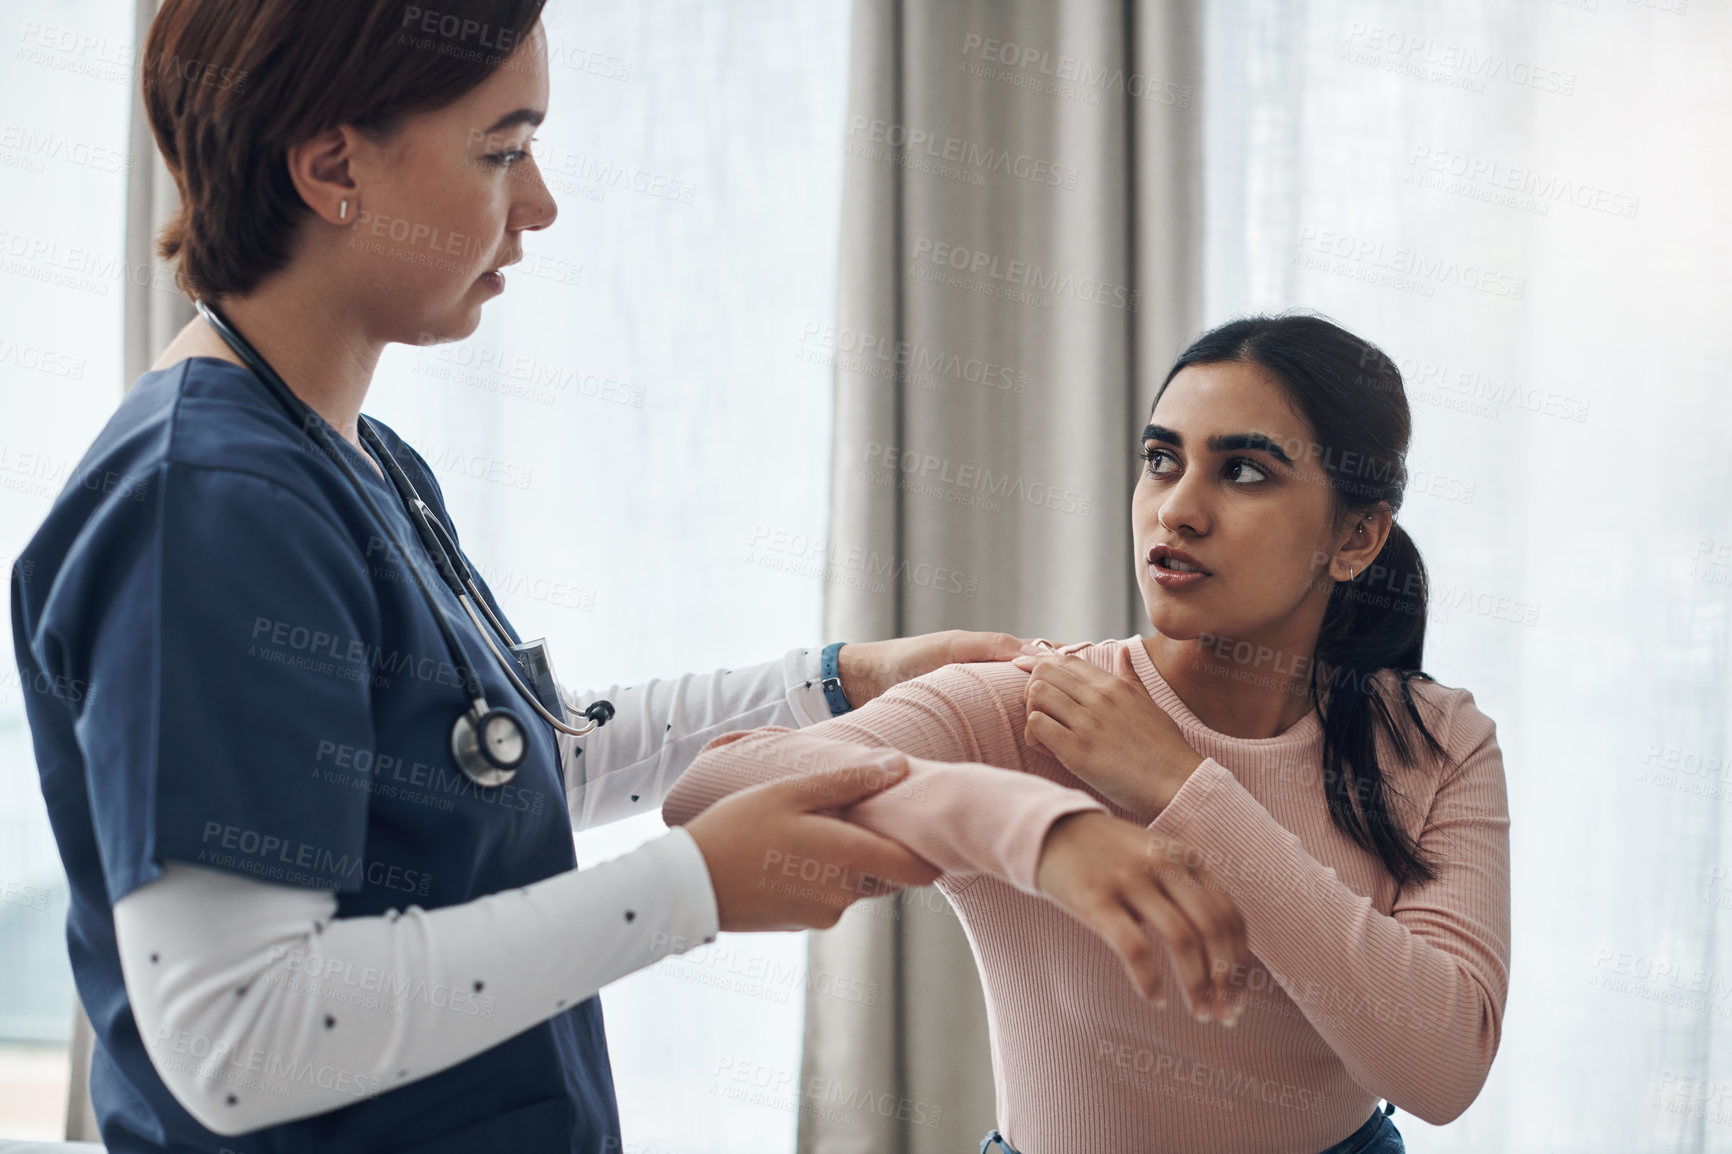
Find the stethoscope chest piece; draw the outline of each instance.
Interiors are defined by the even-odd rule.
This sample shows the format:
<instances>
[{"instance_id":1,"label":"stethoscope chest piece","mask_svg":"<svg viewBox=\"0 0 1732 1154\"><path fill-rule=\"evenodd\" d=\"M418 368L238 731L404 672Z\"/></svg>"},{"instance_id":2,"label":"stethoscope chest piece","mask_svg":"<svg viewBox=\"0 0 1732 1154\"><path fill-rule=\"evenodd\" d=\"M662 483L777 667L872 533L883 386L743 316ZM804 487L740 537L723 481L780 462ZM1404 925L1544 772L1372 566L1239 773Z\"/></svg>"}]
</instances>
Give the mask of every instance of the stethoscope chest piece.
<instances>
[{"instance_id":1,"label":"stethoscope chest piece","mask_svg":"<svg viewBox=\"0 0 1732 1154\"><path fill-rule=\"evenodd\" d=\"M462 772L480 787L491 788L510 782L527 755L529 742L521 721L510 710L496 708L484 710L470 709L460 715L453 728L451 742L453 756Z\"/></svg>"}]
</instances>

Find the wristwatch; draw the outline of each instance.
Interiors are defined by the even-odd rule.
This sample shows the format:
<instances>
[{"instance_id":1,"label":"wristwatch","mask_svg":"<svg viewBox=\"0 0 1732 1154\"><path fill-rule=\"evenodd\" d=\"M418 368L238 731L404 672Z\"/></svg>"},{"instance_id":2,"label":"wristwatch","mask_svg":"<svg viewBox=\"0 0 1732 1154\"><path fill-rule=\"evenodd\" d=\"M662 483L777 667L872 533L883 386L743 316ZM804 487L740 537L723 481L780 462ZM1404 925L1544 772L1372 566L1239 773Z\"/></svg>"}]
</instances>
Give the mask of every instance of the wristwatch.
<instances>
[{"instance_id":1,"label":"wristwatch","mask_svg":"<svg viewBox=\"0 0 1732 1154\"><path fill-rule=\"evenodd\" d=\"M821 685L833 716L839 716L848 712L852 709L843 690L839 669L839 653L846 642L836 642L825 647L822 652L820 665Z\"/></svg>"}]
</instances>

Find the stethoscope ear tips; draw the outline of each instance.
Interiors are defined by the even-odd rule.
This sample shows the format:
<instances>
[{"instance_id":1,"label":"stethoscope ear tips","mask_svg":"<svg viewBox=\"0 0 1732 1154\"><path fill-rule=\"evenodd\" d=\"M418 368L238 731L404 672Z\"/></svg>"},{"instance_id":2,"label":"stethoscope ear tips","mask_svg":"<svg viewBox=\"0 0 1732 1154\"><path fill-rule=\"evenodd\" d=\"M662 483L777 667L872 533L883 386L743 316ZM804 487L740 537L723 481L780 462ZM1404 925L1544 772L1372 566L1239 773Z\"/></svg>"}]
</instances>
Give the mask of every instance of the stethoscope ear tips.
<instances>
[{"instance_id":1,"label":"stethoscope ear tips","mask_svg":"<svg viewBox=\"0 0 1732 1154\"><path fill-rule=\"evenodd\" d=\"M597 726L604 724L611 720L615 713L615 708L611 702L601 698L588 706L583 713L585 717L595 722Z\"/></svg>"}]
</instances>

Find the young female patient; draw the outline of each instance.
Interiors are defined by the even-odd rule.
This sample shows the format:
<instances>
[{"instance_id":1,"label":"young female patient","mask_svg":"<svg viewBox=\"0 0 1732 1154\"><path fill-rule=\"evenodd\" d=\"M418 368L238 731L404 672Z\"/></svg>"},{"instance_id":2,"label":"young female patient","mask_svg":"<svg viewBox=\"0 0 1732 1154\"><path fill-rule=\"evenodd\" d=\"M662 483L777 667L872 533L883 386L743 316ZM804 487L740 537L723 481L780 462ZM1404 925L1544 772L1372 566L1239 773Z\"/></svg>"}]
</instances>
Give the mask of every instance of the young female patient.
<instances>
[{"instance_id":1,"label":"young female patient","mask_svg":"<svg viewBox=\"0 0 1732 1154\"><path fill-rule=\"evenodd\" d=\"M1132 499L1133 558L1153 633L1035 655L1012 665L952 665L891 690L857 712L798 732L765 728L713 741L666 799L665 820L684 823L733 790L903 752L912 771L902 784L851 808L843 816L901 841L934 866L972 941L989 1003L1000 1135L987 1141L1027 1154L1375 1152L1404 1148L1378 1097L1439 1125L1458 1117L1479 1093L1498 1046L1509 964L1508 811L1496 729L1466 690L1443 687L1421 672L1427 585L1417 548L1392 518L1402 501L1410 420L1398 370L1379 350L1318 317L1237 320L1203 336L1181 356L1158 393L1140 445L1145 464ZM1092 915L1089 846L1120 837L1116 817L1148 825L1152 874L1189 866L1237 907L1253 958L1244 969L1205 958L1183 928L1152 918L1173 953L1149 951L1167 989L1184 988L1187 1004L1155 1005L1126 979L1109 941L1127 954L1135 948ZM999 767L1083 791L1107 809L1051 815L1057 806L1017 794L981 766ZM1194 975L1204 964L1218 970L1207 993Z\"/></svg>"}]
</instances>

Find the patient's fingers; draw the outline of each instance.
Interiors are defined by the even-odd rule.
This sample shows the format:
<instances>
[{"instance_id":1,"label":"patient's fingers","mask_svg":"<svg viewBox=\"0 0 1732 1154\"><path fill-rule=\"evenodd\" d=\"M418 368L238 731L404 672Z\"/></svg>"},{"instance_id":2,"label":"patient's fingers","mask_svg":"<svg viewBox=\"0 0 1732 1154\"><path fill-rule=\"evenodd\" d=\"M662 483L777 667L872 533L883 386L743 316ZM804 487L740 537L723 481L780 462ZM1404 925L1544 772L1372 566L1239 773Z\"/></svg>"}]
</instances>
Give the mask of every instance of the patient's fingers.
<instances>
[{"instance_id":1,"label":"patient's fingers","mask_svg":"<svg viewBox=\"0 0 1732 1154\"><path fill-rule=\"evenodd\" d=\"M1205 867L1199 865L1193 872L1201 884L1201 891L1217 907L1216 925L1221 927L1225 935L1226 955L1212 950L1216 1005L1224 1025L1231 1026L1236 1024L1243 1011L1248 990L1243 981L1255 960L1248 943L1248 933L1240 910L1227 894L1223 883Z\"/></svg>"},{"instance_id":2,"label":"patient's fingers","mask_svg":"<svg viewBox=\"0 0 1732 1154\"><path fill-rule=\"evenodd\" d=\"M1141 923L1165 943L1173 959L1174 968L1193 1015L1209 1007L1208 990L1209 960L1204 936L1187 915L1158 883L1148 880L1127 887L1126 902L1136 911Z\"/></svg>"},{"instance_id":3,"label":"patient's fingers","mask_svg":"<svg viewBox=\"0 0 1732 1154\"><path fill-rule=\"evenodd\" d=\"M1087 702L1099 694L1100 688L1096 678L1104 672L1087 660L1072 655L1049 655L1033 659L1020 659L1012 664L1031 672L1031 685L1044 683L1061 689L1080 702Z\"/></svg>"},{"instance_id":4,"label":"patient's fingers","mask_svg":"<svg viewBox=\"0 0 1732 1154\"><path fill-rule=\"evenodd\" d=\"M1058 721L1069 725L1084 711L1079 702L1063 688L1043 681L1031 680L1025 691L1025 708L1030 713L1038 711L1046 714Z\"/></svg>"},{"instance_id":5,"label":"patient's fingers","mask_svg":"<svg viewBox=\"0 0 1732 1154\"><path fill-rule=\"evenodd\" d=\"M1098 934L1119 954L1134 985L1148 998L1160 991L1162 958L1155 942L1165 944L1192 1012L1232 1024L1239 1003L1229 1003L1230 979L1251 963L1243 922L1226 890L1200 863L1187 860L1193 851L1181 842L1098 811L1064 815L1049 828L1037 869L1037 887Z\"/></svg>"},{"instance_id":6,"label":"patient's fingers","mask_svg":"<svg viewBox=\"0 0 1732 1154\"><path fill-rule=\"evenodd\" d=\"M1205 1011L1218 1016L1225 1025L1235 1024L1242 1009L1242 1002L1232 997L1231 978L1234 973L1244 974L1252 963L1243 918L1216 877L1200 864L1192 865L1171 864L1151 871L1154 881L1185 916L1197 943L1204 968L1196 984L1187 986L1193 997L1193 1011Z\"/></svg>"},{"instance_id":7,"label":"patient's fingers","mask_svg":"<svg viewBox=\"0 0 1732 1154\"><path fill-rule=\"evenodd\" d=\"M1118 900L1103 900L1080 911L1086 924L1104 939L1120 957L1128 976L1142 995L1161 1008L1166 1004L1162 988L1160 959L1139 918L1129 906Z\"/></svg>"},{"instance_id":8,"label":"patient's fingers","mask_svg":"<svg viewBox=\"0 0 1732 1154\"><path fill-rule=\"evenodd\" d=\"M1135 668L1130 655L1130 650L1128 646L1122 645L1116 651L1112 672L1114 676L1140 689L1147 690Z\"/></svg>"},{"instance_id":9,"label":"patient's fingers","mask_svg":"<svg viewBox=\"0 0 1732 1154\"><path fill-rule=\"evenodd\" d=\"M1074 735L1059 722L1041 711L1029 713L1024 728L1024 740L1032 748L1044 748L1064 763L1074 743Z\"/></svg>"}]
</instances>

